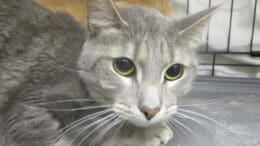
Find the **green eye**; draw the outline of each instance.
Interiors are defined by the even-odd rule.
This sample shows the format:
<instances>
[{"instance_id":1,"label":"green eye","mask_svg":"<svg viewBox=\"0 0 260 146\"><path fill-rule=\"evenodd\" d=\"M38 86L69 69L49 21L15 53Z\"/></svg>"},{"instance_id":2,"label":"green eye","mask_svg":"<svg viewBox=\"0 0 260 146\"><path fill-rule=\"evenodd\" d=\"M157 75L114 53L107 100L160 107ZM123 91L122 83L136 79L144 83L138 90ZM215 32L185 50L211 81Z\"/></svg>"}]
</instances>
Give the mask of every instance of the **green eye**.
<instances>
[{"instance_id":1,"label":"green eye","mask_svg":"<svg viewBox=\"0 0 260 146\"><path fill-rule=\"evenodd\" d=\"M175 64L173 65L167 69L166 73L165 74L165 79L171 81L177 80L178 79L183 75L184 67L182 64Z\"/></svg>"},{"instance_id":2,"label":"green eye","mask_svg":"<svg viewBox=\"0 0 260 146\"><path fill-rule=\"evenodd\" d=\"M118 58L114 60L113 65L115 71L119 74L123 76L130 76L134 74L135 72L135 66L133 62L129 59L125 58Z\"/></svg>"}]
</instances>

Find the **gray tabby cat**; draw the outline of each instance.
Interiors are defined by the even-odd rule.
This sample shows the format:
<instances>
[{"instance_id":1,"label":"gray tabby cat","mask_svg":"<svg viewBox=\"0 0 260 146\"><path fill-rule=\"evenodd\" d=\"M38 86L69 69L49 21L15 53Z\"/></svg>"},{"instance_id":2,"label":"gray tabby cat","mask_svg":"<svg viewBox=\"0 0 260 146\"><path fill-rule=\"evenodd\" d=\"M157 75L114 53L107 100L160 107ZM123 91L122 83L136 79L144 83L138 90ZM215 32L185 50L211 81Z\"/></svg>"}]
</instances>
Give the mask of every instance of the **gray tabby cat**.
<instances>
[{"instance_id":1,"label":"gray tabby cat","mask_svg":"<svg viewBox=\"0 0 260 146\"><path fill-rule=\"evenodd\" d=\"M0 0L0 112L0 146L78 146L100 145L131 146L157 146L167 142L174 136L166 121L177 111L177 99L187 93L196 73L197 64L195 51L201 36L202 30L215 8L208 9L183 19L177 20L164 16L155 10L141 7L130 7L117 10L111 1L99 0L93 0L89 2L89 28L86 28L65 14L51 12L39 6L31 0Z\"/></svg>"}]
</instances>

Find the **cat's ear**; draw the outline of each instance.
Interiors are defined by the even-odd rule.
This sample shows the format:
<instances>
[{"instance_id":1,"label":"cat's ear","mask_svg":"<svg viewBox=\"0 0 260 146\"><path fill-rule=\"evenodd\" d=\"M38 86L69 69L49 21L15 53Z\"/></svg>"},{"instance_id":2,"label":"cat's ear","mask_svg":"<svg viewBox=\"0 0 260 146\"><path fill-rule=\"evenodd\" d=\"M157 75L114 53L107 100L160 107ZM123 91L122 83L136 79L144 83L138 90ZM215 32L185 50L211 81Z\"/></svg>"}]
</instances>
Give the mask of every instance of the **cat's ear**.
<instances>
[{"instance_id":1,"label":"cat's ear","mask_svg":"<svg viewBox=\"0 0 260 146\"><path fill-rule=\"evenodd\" d=\"M215 6L217 7L212 7L194 14L181 19L176 21L175 24L175 25L177 28L177 37L181 37L182 39L184 38L191 39L191 37L193 37L200 38L206 25L207 25L211 17L214 13L219 7L220 6Z\"/></svg>"},{"instance_id":2,"label":"cat's ear","mask_svg":"<svg viewBox=\"0 0 260 146\"><path fill-rule=\"evenodd\" d=\"M118 26L119 25L127 25L126 23L121 17L115 4L113 0L88 0L88 22L89 28L93 31L98 30L103 28L114 27Z\"/></svg>"}]
</instances>

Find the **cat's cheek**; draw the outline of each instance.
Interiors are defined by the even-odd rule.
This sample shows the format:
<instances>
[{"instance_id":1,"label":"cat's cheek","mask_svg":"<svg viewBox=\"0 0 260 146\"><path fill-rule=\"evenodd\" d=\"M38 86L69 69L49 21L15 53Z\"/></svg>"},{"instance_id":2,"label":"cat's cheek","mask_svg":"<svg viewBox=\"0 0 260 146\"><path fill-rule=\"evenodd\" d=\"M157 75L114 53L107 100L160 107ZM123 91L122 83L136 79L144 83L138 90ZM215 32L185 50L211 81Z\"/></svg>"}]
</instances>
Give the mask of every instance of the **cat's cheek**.
<instances>
[{"instance_id":1,"label":"cat's cheek","mask_svg":"<svg viewBox=\"0 0 260 146\"><path fill-rule=\"evenodd\" d=\"M184 73L183 75L184 76L179 79L175 81L171 81L166 83L166 88L168 89L168 93L170 98L175 100L175 102L176 102L178 98L185 96L189 91L191 86L192 81L188 75L186 74L188 73Z\"/></svg>"}]
</instances>

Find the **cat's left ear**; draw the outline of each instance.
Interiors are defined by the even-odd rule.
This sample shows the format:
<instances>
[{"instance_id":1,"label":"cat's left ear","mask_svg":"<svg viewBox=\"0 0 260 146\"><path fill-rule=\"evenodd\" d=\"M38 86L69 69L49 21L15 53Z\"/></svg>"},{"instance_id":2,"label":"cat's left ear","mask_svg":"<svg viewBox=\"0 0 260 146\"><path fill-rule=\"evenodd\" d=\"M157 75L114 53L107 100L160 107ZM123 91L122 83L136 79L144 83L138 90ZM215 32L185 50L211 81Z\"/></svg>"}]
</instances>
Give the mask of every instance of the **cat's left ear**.
<instances>
[{"instance_id":1,"label":"cat's left ear","mask_svg":"<svg viewBox=\"0 0 260 146\"><path fill-rule=\"evenodd\" d=\"M121 25L127 25L127 24L121 17L116 6L114 1L112 0L88 0L88 23L90 30L94 31L111 27L115 27Z\"/></svg>"},{"instance_id":2,"label":"cat's left ear","mask_svg":"<svg viewBox=\"0 0 260 146\"><path fill-rule=\"evenodd\" d=\"M179 37L183 39L191 39L195 37L200 39L203 31L205 27L208 23L211 17L214 13L220 6L215 6L217 7L212 7L208 9L204 10L176 21L175 24L175 25L177 29L177 38Z\"/></svg>"}]
</instances>

